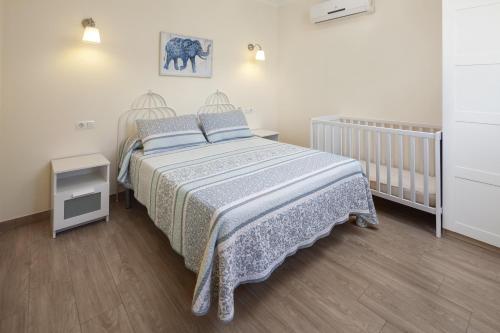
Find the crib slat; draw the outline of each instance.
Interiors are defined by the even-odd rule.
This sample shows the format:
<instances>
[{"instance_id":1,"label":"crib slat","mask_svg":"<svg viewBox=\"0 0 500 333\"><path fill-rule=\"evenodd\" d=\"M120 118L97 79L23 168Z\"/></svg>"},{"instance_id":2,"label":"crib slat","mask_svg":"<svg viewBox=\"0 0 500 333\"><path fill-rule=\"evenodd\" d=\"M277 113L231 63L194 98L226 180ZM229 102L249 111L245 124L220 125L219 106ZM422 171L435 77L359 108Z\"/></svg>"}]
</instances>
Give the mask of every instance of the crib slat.
<instances>
[{"instance_id":1,"label":"crib slat","mask_svg":"<svg viewBox=\"0 0 500 333\"><path fill-rule=\"evenodd\" d=\"M387 158L386 162L387 176L387 194L391 195L392 193L391 175L392 171L392 136L389 132L387 135L386 159Z\"/></svg>"},{"instance_id":2,"label":"crib slat","mask_svg":"<svg viewBox=\"0 0 500 333\"><path fill-rule=\"evenodd\" d=\"M324 151L325 149L325 147L323 147L323 137L325 134L325 129L326 125L325 124L321 124L321 129L322 130L318 131L318 144L319 150Z\"/></svg>"},{"instance_id":3,"label":"crib slat","mask_svg":"<svg viewBox=\"0 0 500 333\"><path fill-rule=\"evenodd\" d=\"M326 125L322 123L321 123L319 124L318 125L317 138L317 142L318 148L319 150L323 150L322 143L323 145L324 131Z\"/></svg>"},{"instance_id":4,"label":"crib slat","mask_svg":"<svg viewBox=\"0 0 500 333\"><path fill-rule=\"evenodd\" d=\"M319 124L317 123L314 124L313 140L313 144L315 149L318 149L318 142L317 140L318 136Z\"/></svg>"},{"instance_id":5,"label":"crib slat","mask_svg":"<svg viewBox=\"0 0 500 333\"><path fill-rule=\"evenodd\" d=\"M343 146L344 142L343 137L343 127L340 127L340 155L343 155Z\"/></svg>"},{"instance_id":6,"label":"crib slat","mask_svg":"<svg viewBox=\"0 0 500 333\"><path fill-rule=\"evenodd\" d=\"M328 148L327 133L327 128L329 129L331 128L330 125L325 124L324 127L323 140L323 144L324 148L323 151L328 152Z\"/></svg>"},{"instance_id":7,"label":"crib slat","mask_svg":"<svg viewBox=\"0 0 500 333\"><path fill-rule=\"evenodd\" d=\"M316 149L320 150L321 148L319 143L320 141L320 124L317 124L316 127L315 144Z\"/></svg>"},{"instance_id":8,"label":"crib slat","mask_svg":"<svg viewBox=\"0 0 500 333\"><path fill-rule=\"evenodd\" d=\"M415 166L416 161L415 154L415 150L416 142L415 137L412 136L410 139L410 180L411 198L411 202L416 202L415 178L415 174L416 164Z\"/></svg>"},{"instance_id":9,"label":"crib slat","mask_svg":"<svg viewBox=\"0 0 500 333\"><path fill-rule=\"evenodd\" d=\"M335 154L335 126L331 126L330 137L330 144L332 147L332 154Z\"/></svg>"},{"instance_id":10,"label":"crib slat","mask_svg":"<svg viewBox=\"0 0 500 333\"><path fill-rule=\"evenodd\" d=\"M357 131L357 142L358 146L357 151L357 159L360 160L361 160L361 129L358 128Z\"/></svg>"},{"instance_id":11,"label":"crib slat","mask_svg":"<svg viewBox=\"0 0 500 333\"><path fill-rule=\"evenodd\" d=\"M370 163L371 158L370 154L371 146L371 132L372 131L369 130L365 131L365 139L366 159L366 175L368 179L369 183L370 181Z\"/></svg>"},{"instance_id":12,"label":"crib slat","mask_svg":"<svg viewBox=\"0 0 500 333\"><path fill-rule=\"evenodd\" d=\"M399 153L398 174L399 195L400 198L403 198L404 193L403 178L404 157L403 142L403 135L399 135Z\"/></svg>"},{"instance_id":13,"label":"crib slat","mask_svg":"<svg viewBox=\"0 0 500 333\"><path fill-rule=\"evenodd\" d=\"M425 206L429 206L429 140L428 138L424 138L423 142L424 154L423 158L424 168L424 204Z\"/></svg>"},{"instance_id":14,"label":"crib slat","mask_svg":"<svg viewBox=\"0 0 500 333\"><path fill-rule=\"evenodd\" d=\"M348 138L347 142L348 146L348 156L350 157L354 156L352 154L352 128L351 126L348 130L347 135L348 133Z\"/></svg>"},{"instance_id":15,"label":"crib slat","mask_svg":"<svg viewBox=\"0 0 500 333\"><path fill-rule=\"evenodd\" d=\"M315 126L315 122L313 121L311 121L310 130L310 139L309 137L310 142L309 143L311 148L314 149L315 149L314 142L314 136Z\"/></svg>"},{"instance_id":16,"label":"crib slat","mask_svg":"<svg viewBox=\"0 0 500 333\"><path fill-rule=\"evenodd\" d=\"M377 191L381 192L380 185L380 162L381 156L380 158L381 142L381 137L380 132L377 131L376 134L376 187Z\"/></svg>"}]
</instances>

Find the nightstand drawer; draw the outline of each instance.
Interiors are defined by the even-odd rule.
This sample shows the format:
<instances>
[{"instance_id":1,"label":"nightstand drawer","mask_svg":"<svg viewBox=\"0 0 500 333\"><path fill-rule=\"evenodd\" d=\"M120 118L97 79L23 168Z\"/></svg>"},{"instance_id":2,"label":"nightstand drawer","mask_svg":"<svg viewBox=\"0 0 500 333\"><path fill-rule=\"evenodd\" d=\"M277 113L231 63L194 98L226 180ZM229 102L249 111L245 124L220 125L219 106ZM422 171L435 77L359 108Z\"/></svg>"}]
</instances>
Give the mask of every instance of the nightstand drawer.
<instances>
[{"instance_id":1,"label":"nightstand drawer","mask_svg":"<svg viewBox=\"0 0 500 333\"><path fill-rule=\"evenodd\" d=\"M95 192L83 195L75 196L71 198L64 201L64 218L65 220L81 215L88 213L99 211L101 210L101 192Z\"/></svg>"},{"instance_id":2,"label":"nightstand drawer","mask_svg":"<svg viewBox=\"0 0 500 333\"><path fill-rule=\"evenodd\" d=\"M61 193L54 196L54 231L60 231L70 227L76 226L83 223L92 221L109 215L109 185L106 183L77 191Z\"/></svg>"}]
</instances>

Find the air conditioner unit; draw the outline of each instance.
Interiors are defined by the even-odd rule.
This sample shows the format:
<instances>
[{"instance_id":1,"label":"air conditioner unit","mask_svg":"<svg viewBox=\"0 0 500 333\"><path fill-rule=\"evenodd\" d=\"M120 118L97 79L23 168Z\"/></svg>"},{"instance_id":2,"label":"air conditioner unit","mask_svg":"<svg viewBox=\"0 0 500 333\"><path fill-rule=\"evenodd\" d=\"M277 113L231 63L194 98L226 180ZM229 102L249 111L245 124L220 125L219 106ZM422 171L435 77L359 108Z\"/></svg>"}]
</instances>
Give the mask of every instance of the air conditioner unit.
<instances>
[{"instance_id":1,"label":"air conditioner unit","mask_svg":"<svg viewBox=\"0 0 500 333\"><path fill-rule=\"evenodd\" d=\"M325 0L311 7L310 14L311 21L314 23L318 23L343 17L365 12L370 12L373 8L372 0Z\"/></svg>"}]
</instances>

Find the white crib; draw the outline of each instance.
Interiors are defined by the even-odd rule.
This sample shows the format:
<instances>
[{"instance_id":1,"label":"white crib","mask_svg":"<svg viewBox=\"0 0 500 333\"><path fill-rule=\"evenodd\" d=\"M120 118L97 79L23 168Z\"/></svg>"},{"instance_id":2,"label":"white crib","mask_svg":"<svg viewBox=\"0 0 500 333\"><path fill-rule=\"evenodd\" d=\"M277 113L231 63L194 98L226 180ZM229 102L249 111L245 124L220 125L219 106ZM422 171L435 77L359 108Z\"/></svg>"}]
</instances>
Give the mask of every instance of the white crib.
<instances>
[{"instance_id":1,"label":"white crib","mask_svg":"<svg viewBox=\"0 0 500 333\"><path fill-rule=\"evenodd\" d=\"M358 160L362 163L365 174L370 181L370 186L374 195L436 215L436 237L441 237L442 222L441 189L441 155L442 133L440 128L428 125L378 120L370 120L339 116L324 116L311 119L310 143L313 149L350 157Z\"/></svg>"}]
</instances>

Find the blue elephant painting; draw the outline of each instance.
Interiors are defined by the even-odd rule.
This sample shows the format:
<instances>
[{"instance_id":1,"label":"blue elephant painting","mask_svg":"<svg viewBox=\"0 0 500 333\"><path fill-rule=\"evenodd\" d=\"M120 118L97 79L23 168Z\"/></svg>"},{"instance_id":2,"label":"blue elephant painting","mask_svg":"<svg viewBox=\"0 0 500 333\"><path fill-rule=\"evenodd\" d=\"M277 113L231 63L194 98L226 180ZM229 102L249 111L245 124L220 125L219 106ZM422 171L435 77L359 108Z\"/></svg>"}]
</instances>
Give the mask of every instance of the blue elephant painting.
<instances>
[{"instance_id":1,"label":"blue elephant painting","mask_svg":"<svg viewBox=\"0 0 500 333\"><path fill-rule=\"evenodd\" d=\"M211 77L212 71L212 55L213 41L201 38L188 37L162 32L161 35L160 75Z\"/></svg>"}]
</instances>

